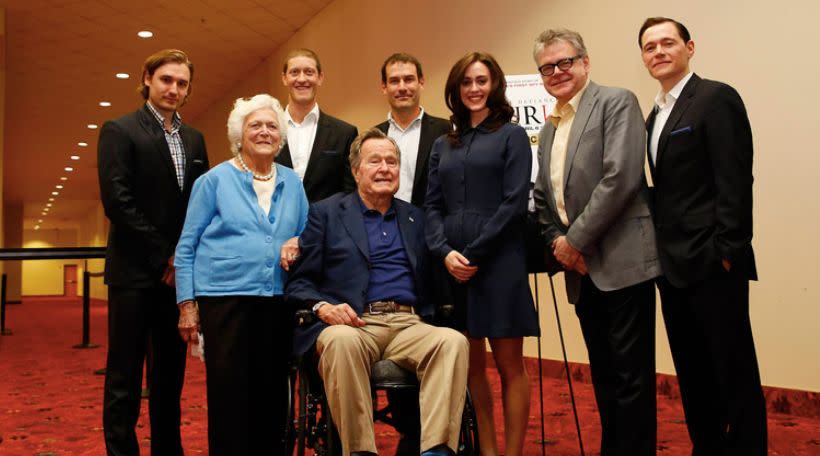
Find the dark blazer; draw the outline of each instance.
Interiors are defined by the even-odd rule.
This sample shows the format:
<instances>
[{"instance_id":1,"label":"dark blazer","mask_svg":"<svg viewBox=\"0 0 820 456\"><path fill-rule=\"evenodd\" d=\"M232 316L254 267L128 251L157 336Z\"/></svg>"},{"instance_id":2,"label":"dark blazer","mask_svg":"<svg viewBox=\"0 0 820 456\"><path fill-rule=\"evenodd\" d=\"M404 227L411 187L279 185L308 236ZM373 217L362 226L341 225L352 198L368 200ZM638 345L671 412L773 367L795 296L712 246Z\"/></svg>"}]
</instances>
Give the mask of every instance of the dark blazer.
<instances>
[{"instance_id":1,"label":"dark blazer","mask_svg":"<svg viewBox=\"0 0 820 456\"><path fill-rule=\"evenodd\" d=\"M337 194L310 206L307 225L300 238L301 257L292 268L286 288L286 295L304 307L320 301L326 301L332 304L348 303L360 316L363 312L370 278L369 251L363 216L357 192L346 194ZM428 291L429 257L424 238L424 212L408 203L395 199L393 203L402 240L413 271L417 295L416 312L423 316L433 315L434 305ZM326 324L319 320L308 327L296 329L294 351L300 355L311 347Z\"/></svg>"},{"instance_id":2,"label":"dark blazer","mask_svg":"<svg viewBox=\"0 0 820 456\"><path fill-rule=\"evenodd\" d=\"M105 213L110 220L104 282L109 285L131 287L148 287L157 285L172 255L181 232L193 182L210 167L203 137L200 132L183 124L180 131L186 159L183 190L179 188L170 152L163 130L146 105L137 111L105 123L100 132L98 147L98 172L101 198Z\"/></svg>"},{"instance_id":3,"label":"dark blazer","mask_svg":"<svg viewBox=\"0 0 820 456\"><path fill-rule=\"evenodd\" d=\"M314 142L303 180L303 185L308 199L311 203L325 198L339 192L349 192L355 190L355 182L351 173L349 160L350 146L358 134L356 127L320 111ZM276 162L293 169L291 154L287 142L277 157Z\"/></svg>"},{"instance_id":4,"label":"dark blazer","mask_svg":"<svg viewBox=\"0 0 820 456\"><path fill-rule=\"evenodd\" d=\"M424 205L427 190L429 155L434 141L439 137L448 133L451 128L451 123L447 120L429 115L425 112L422 117L418 152L416 164L411 202L414 206L421 207ZM389 127L389 121L385 121L375 126L387 135Z\"/></svg>"},{"instance_id":5,"label":"dark blazer","mask_svg":"<svg viewBox=\"0 0 820 456\"><path fill-rule=\"evenodd\" d=\"M743 102L738 93L730 86L693 75L682 91L660 135L656 163L649 158L654 185L653 208L660 263L668 281L678 287L690 286L722 270L721 259L728 259L732 265L732 272L752 280L757 278L756 268L752 246L752 170L753 148L751 128ZM654 110L647 120L647 130L651 136L655 115Z\"/></svg>"}]
</instances>

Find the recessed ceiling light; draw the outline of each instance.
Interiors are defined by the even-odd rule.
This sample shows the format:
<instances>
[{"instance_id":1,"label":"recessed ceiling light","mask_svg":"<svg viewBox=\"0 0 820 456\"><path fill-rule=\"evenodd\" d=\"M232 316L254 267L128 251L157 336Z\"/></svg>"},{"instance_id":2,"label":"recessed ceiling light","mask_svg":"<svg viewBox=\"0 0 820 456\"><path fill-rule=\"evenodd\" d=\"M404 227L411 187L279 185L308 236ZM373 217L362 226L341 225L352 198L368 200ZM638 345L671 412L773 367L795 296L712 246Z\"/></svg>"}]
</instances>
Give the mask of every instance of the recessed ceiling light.
<instances>
[{"instance_id":1,"label":"recessed ceiling light","mask_svg":"<svg viewBox=\"0 0 820 456\"><path fill-rule=\"evenodd\" d=\"M104 107L109 107L111 106L111 102L105 101L101 101L100 103L99 101L99 106Z\"/></svg>"},{"instance_id":2,"label":"recessed ceiling light","mask_svg":"<svg viewBox=\"0 0 820 456\"><path fill-rule=\"evenodd\" d=\"M54 200L54 198L52 197L48 199L49 202L53 202Z\"/></svg>"},{"instance_id":3,"label":"recessed ceiling light","mask_svg":"<svg viewBox=\"0 0 820 456\"><path fill-rule=\"evenodd\" d=\"M74 160L80 160L80 156L76 155L73 155L69 157L71 158L69 159Z\"/></svg>"},{"instance_id":4,"label":"recessed ceiling light","mask_svg":"<svg viewBox=\"0 0 820 456\"><path fill-rule=\"evenodd\" d=\"M136 34L141 38L149 38L153 37L153 33L149 31L145 30L141 31L140 31Z\"/></svg>"},{"instance_id":5,"label":"recessed ceiling light","mask_svg":"<svg viewBox=\"0 0 820 456\"><path fill-rule=\"evenodd\" d=\"M65 167L64 170L68 172L71 172L75 169L71 167Z\"/></svg>"},{"instance_id":6,"label":"recessed ceiling light","mask_svg":"<svg viewBox=\"0 0 820 456\"><path fill-rule=\"evenodd\" d=\"M47 203L46 206L47 207L49 208L53 206L53 203Z\"/></svg>"},{"instance_id":7,"label":"recessed ceiling light","mask_svg":"<svg viewBox=\"0 0 820 456\"><path fill-rule=\"evenodd\" d=\"M85 142L78 142L78 146L81 147L86 147L89 145Z\"/></svg>"},{"instance_id":8,"label":"recessed ceiling light","mask_svg":"<svg viewBox=\"0 0 820 456\"><path fill-rule=\"evenodd\" d=\"M63 185L58 185L60 184L54 186L56 187L54 188L58 189L62 189L63 187Z\"/></svg>"},{"instance_id":9,"label":"recessed ceiling light","mask_svg":"<svg viewBox=\"0 0 820 456\"><path fill-rule=\"evenodd\" d=\"M68 179L67 177L63 176L61 176L60 179L62 181L67 181Z\"/></svg>"},{"instance_id":10,"label":"recessed ceiling light","mask_svg":"<svg viewBox=\"0 0 820 456\"><path fill-rule=\"evenodd\" d=\"M37 223L41 223L44 221L42 219L38 219L37 222Z\"/></svg>"},{"instance_id":11,"label":"recessed ceiling light","mask_svg":"<svg viewBox=\"0 0 820 456\"><path fill-rule=\"evenodd\" d=\"M39 230L40 228L39 224L38 226L37 224L34 228L34 230Z\"/></svg>"},{"instance_id":12,"label":"recessed ceiling light","mask_svg":"<svg viewBox=\"0 0 820 456\"><path fill-rule=\"evenodd\" d=\"M115 76L116 78L121 79L129 79L130 75L127 73L116 73Z\"/></svg>"},{"instance_id":13,"label":"recessed ceiling light","mask_svg":"<svg viewBox=\"0 0 820 456\"><path fill-rule=\"evenodd\" d=\"M92 129L96 129L99 127L95 124L89 124L88 123L87 128Z\"/></svg>"},{"instance_id":14,"label":"recessed ceiling light","mask_svg":"<svg viewBox=\"0 0 820 456\"><path fill-rule=\"evenodd\" d=\"M44 210L41 214L42 216L46 216L47 214Z\"/></svg>"},{"instance_id":15,"label":"recessed ceiling light","mask_svg":"<svg viewBox=\"0 0 820 456\"><path fill-rule=\"evenodd\" d=\"M50 209L49 207L45 207L43 210L44 212L48 212Z\"/></svg>"},{"instance_id":16,"label":"recessed ceiling light","mask_svg":"<svg viewBox=\"0 0 820 456\"><path fill-rule=\"evenodd\" d=\"M59 192L55 191L54 191L50 193L53 194L51 195L58 196L59 194Z\"/></svg>"}]
</instances>

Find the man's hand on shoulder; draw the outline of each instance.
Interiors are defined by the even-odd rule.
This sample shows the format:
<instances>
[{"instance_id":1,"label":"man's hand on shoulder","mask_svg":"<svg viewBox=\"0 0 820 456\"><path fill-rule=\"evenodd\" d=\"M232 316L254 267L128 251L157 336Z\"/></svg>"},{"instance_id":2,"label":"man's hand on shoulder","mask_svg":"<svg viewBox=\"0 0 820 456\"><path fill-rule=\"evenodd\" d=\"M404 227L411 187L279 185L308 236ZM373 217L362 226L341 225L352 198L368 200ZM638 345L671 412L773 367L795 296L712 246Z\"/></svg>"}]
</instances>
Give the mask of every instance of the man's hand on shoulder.
<instances>
[{"instance_id":1,"label":"man's hand on shoulder","mask_svg":"<svg viewBox=\"0 0 820 456\"><path fill-rule=\"evenodd\" d=\"M366 324L347 303L335 304L325 303L318 308L316 314L321 320L330 325L347 325L355 327L362 327Z\"/></svg>"}]
</instances>

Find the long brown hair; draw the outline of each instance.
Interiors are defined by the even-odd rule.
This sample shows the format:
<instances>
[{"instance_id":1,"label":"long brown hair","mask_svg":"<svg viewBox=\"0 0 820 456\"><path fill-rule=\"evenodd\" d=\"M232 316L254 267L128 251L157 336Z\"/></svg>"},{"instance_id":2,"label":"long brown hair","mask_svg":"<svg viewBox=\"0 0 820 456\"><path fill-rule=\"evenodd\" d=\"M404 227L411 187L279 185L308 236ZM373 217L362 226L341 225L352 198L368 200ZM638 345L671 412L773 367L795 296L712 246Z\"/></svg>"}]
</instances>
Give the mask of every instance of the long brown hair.
<instances>
[{"instance_id":1,"label":"long brown hair","mask_svg":"<svg viewBox=\"0 0 820 456\"><path fill-rule=\"evenodd\" d=\"M461 100L460 86L468 67L476 62L482 62L489 70L491 82L491 89L487 99L487 105L490 113L483 123L490 131L496 130L512 119L514 111L506 97L506 82L504 73L492 55L484 52L470 52L457 61L451 69L445 87L445 97L446 105L451 111L450 121L455 128L448 133L448 142L454 147L459 147L461 143L461 136L466 129L470 127L470 112Z\"/></svg>"}]
</instances>

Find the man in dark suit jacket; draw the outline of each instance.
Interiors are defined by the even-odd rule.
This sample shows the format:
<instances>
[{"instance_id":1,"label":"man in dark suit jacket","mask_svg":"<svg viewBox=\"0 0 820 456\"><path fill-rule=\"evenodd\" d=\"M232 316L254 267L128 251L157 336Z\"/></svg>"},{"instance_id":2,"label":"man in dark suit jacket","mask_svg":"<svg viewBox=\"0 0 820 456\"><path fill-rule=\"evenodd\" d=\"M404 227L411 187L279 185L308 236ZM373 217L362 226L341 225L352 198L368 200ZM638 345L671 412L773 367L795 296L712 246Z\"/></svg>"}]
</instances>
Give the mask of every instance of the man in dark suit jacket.
<instances>
[{"instance_id":1,"label":"man in dark suit jacket","mask_svg":"<svg viewBox=\"0 0 820 456\"><path fill-rule=\"evenodd\" d=\"M539 169L534 192L537 213L545 228L546 239L552 241L553 253L564 268L568 300L574 303L588 351L593 384L601 421L601 455L654 455L656 451L655 352L655 293L653 280L660 273L648 202L644 164L645 132L639 104L634 94L625 89L600 86L589 80L589 59L582 37L576 32L560 29L545 31L537 38L534 56L547 91L556 98L557 104L540 134L538 151Z\"/></svg>"},{"instance_id":2,"label":"man in dark suit jacket","mask_svg":"<svg viewBox=\"0 0 820 456\"><path fill-rule=\"evenodd\" d=\"M285 111L288 124L288 142L276 158L276 162L294 169L302 180L308 199L311 203L325 198L339 192L351 192L355 187L348 159L351 143L357 135L356 127L321 111L316 101L318 89L322 84L324 76L318 56L314 51L307 49L295 49L286 56L283 65L282 82L289 90L289 101Z\"/></svg>"},{"instance_id":3,"label":"man in dark suit jacket","mask_svg":"<svg viewBox=\"0 0 820 456\"><path fill-rule=\"evenodd\" d=\"M428 167L430 151L435 140L450 131L450 121L429 115L420 107L420 97L424 87L424 77L421 64L414 56L404 53L396 53L387 58L381 68L381 79L382 89L390 106L390 112L387 120L375 126L380 130L398 142L402 155L400 185L396 197L421 208L424 204L427 189Z\"/></svg>"},{"instance_id":4,"label":"man in dark suit jacket","mask_svg":"<svg viewBox=\"0 0 820 456\"><path fill-rule=\"evenodd\" d=\"M152 358L148 381L150 389L149 408L152 454L183 455L180 437L180 399L185 369L186 345L176 332L179 312L175 302L173 253L182 228L192 184L209 166L203 137L199 132L183 124L176 110L184 104L191 87L193 66L181 50L163 50L149 57L143 67L141 94L147 103L138 111L105 123L100 132L98 148L98 165L101 200L110 223L104 280L108 287L108 352L104 393L103 424L108 455L139 455L139 447L134 429L139 414L143 363L149 338Z\"/></svg>"},{"instance_id":5,"label":"man in dark suit jacket","mask_svg":"<svg viewBox=\"0 0 820 456\"><path fill-rule=\"evenodd\" d=\"M427 277L430 259L424 237L424 212L392 196L398 188L400 154L396 142L374 127L360 135L353 143L350 159L358 190L346 195L338 194L310 206L307 227L300 237L301 258L293 265L286 291L289 298L311 306L320 321L296 332L295 349L302 354L315 344L319 357L319 367L333 419L339 431L344 454L376 454L369 375L373 364L380 359L389 359L418 375L420 383L423 455L455 454L466 391L468 345L465 337L453 329L436 327L423 322L420 317L431 315L434 307Z\"/></svg>"},{"instance_id":6,"label":"man in dark suit jacket","mask_svg":"<svg viewBox=\"0 0 820 456\"><path fill-rule=\"evenodd\" d=\"M401 150L400 178L399 189L394 197L411 203L423 209L427 188L429 155L434 141L439 137L447 133L451 127L449 121L429 115L420 107L420 97L424 87L424 78L421 64L416 57L405 53L395 53L387 58L381 68L381 78L382 90L386 97L390 108L387 120L375 126L381 131L397 141ZM396 449L396 456L415 455L419 454L420 436L418 399L415 394L409 394L405 391L392 389L387 391L395 428L403 435ZM432 264L435 290L446 299L446 272L441 264Z\"/></svg>"},{"instance_id":7,"label":"man in dark suit jacket","mask_svg":"<svg viewBox=\"0 0 820 456\"><path fill-rule=\"evenodd\" d=\"M655 108L647 120L649 162L654 183L654 219L663 276L658 282L670 346L678 377L689 432L695 455L765 455L767 450L766 414L749 315L749 280L757 280L757 275L752 246L752 164L753 146L750 124L741 98L733 88L723 83L702 79L689 70L689 60L694 54L694 44L685 26L669 18L649 18L642 26L638 35L643 60L651 76L662 84Z\"/></svg>"}]
</instances>

